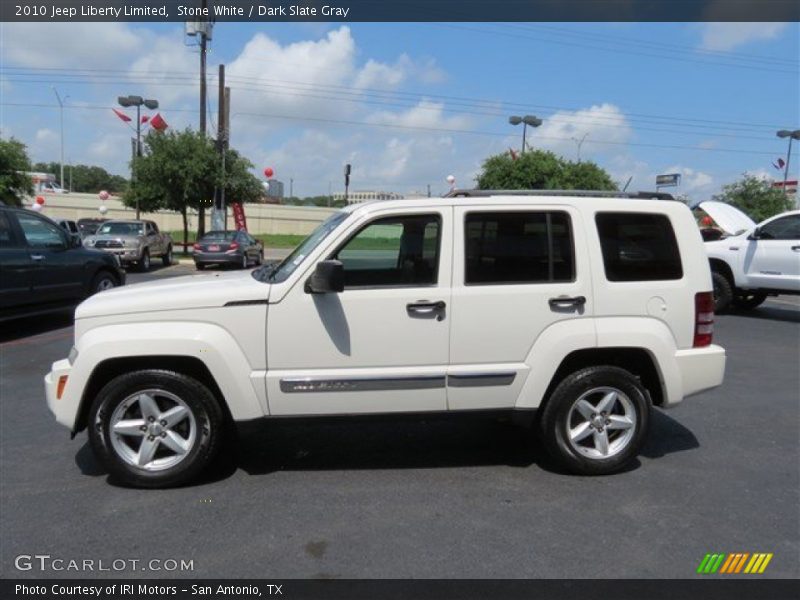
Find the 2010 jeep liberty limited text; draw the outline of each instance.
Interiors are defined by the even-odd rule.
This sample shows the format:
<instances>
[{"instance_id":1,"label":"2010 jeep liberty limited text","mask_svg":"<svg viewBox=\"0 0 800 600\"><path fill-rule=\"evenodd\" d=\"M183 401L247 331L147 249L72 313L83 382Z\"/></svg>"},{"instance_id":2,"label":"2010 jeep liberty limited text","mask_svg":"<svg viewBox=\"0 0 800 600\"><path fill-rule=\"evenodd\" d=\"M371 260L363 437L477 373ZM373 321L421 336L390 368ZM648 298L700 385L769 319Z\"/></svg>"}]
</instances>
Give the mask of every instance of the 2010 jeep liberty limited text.
<instances>
[{"instance_id":1,"label":"2010 jeep liberty limited text","mask_svg":"<svg viewBox=\"0 0 800 600\"><path fill-rule=\"evenodd\" d=\"M596 474L614 473L635 457L645 440L652 405L668 409L685 397L722 384L725 350L712 344L713 302L709 260L690 210L682 203L643 194L456 192L444 198L370 202L351 206L331 216L280 264L237 273L196 275L114 289L91 297L76 309L74 346L67 359L56 362L45 378L47 402L57 421L75 433L87 428L92 448L114 477L129 484L148 487L176 485L194 478L218 452L227 424L269 417L477 411L504 411L529 415L548 452L573 473Z\"/></svg>"}]
</instances>

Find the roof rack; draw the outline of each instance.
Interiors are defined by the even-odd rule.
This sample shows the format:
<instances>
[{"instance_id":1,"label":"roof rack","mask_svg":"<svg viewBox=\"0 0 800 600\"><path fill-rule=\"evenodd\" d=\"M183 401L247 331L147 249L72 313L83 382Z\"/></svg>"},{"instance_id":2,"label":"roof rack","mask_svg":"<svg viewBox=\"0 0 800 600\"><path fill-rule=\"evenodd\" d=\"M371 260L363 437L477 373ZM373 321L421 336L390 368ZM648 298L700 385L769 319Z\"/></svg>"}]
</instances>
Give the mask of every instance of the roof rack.
<instances>
[{"instance_id":1,"label":"roof rack","mask_svg":"<svg viewBox=\"0 0 800 600\"><path fill-rule=\"evenodd\" d=\"M638 199L676 200L671 194L660 192L641 191L635 192L625 192L601 190L499 190L456 189L444 194L444 198L461 197L517 196L558 196L581 197L604 197Z\"/></svg>"}]
</instances>

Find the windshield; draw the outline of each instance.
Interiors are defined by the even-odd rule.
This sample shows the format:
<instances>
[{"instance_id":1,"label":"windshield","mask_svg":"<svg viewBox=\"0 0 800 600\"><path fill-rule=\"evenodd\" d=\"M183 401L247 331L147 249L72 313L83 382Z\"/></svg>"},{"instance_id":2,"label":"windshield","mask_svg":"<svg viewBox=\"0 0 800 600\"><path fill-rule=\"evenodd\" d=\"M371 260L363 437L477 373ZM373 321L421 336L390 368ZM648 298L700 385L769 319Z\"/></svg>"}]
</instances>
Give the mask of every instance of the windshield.
<instances>
[{"instance_id":1,"label":"windshield","mask_svg":"<svg viewBox=\"0 0 800 600\"><path fill-rule=\"evenodd\" d=\"M272 271L265 271L268 275L269 281L281 282L286 280L315 248L335 229L351 214L348 212L336 212L324 221Z\"/></svg>"},{"instance_id":2,"label":"windshield","mask_svg":"<svg viewBox=\"0 0 800 600\"><path fill-rule=\"evenodd\" d=\"M225 232L223 231L212 231L204 235L200 240L202 242L233 240L236 236L238 232L234 231Z\"/></svg>"},{"instance_id":3,"label":"windshield","mask_svg":"<svg viewBox=\"0 0 800 600\"><path fill-rule=\"evenodd\" d=\"M107 223L102 225L97 232L100 235L141 235L143 232L143 224L139 223L115 222L117 223Z\"/></svg>"}]
</instances>

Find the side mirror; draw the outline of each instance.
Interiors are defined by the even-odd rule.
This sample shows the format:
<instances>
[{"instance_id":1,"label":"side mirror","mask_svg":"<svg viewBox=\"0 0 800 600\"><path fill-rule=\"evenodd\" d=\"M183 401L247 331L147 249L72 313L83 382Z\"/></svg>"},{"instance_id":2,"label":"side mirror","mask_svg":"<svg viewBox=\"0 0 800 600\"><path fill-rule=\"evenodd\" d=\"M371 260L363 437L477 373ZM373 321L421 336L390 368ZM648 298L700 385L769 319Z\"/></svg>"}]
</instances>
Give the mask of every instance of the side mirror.
<instances>
[{"instance_id":1,"label":"side mirror","mask_svg":"<svg viewBox=\"0 0 800 600\"><path fill-rule=\"evenodd\" d=\"M317 263L314 272L305 283L305 293L336 293L344 291L344 275L343 264L337 260L327 260Z\"/></svg>"},{"instance_id":2,"label":"side mirror","mask_svg":"<svg viewBox=\"0 0 800 600\"><path fill-rule=\"evenodd\" d=\"M749 240L756 240L760 239L761 235L761 233L760 228L756 227L750 234L747 238Z\"/></svg>"}]
</instances>

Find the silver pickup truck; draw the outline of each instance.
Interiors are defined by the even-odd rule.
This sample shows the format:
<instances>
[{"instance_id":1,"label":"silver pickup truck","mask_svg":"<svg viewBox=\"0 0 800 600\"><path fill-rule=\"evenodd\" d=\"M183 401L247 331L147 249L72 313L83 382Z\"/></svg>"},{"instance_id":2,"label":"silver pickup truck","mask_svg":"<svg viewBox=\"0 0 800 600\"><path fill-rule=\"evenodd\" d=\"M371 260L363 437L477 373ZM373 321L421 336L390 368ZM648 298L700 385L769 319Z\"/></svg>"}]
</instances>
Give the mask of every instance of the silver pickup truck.
<instances>
[{"instance_id":1,"label":"silver pickup truck","mask_svg":"<svg viewBox=\"0 0 800 600\"><path fill-rule=\"evenodd\" d=\"M172 253L173 243L169 234L159 232L157 225L153 221L137 220L111 220L102 224L95 234L84 238L84 247L100 249L117 256L123 266L135 264L140 271L149 271L152 258L161 257L163 263L166 267L172 263Z\"/></svg>"}]
</instances>

